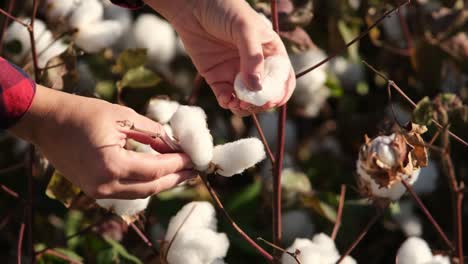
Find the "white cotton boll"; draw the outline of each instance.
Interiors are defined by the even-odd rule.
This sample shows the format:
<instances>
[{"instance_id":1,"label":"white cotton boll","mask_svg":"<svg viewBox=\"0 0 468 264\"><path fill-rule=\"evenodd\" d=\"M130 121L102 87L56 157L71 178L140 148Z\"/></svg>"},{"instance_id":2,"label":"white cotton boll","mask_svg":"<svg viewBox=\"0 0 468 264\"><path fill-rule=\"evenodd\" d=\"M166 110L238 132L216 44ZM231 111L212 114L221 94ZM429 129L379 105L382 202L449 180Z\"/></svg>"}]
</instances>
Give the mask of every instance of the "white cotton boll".
<instances>
[{"instance_id":1,"label":"white cotton boll","mask_svg":"<svg viewBox=\"0 0 468 264\"><path fill-rule=\"evenodd\" d=\"M192 230L202 228L206 228L211 230L216 231L217 222L215 210L211 203L203 201L199 202L191 202L185 205L180 209L176 215L171 218L166 234L166 240L169 241L175 234L177 230L184 222L184 224L180 230Z\"/></svg>"},{"instance_id":2,"label":"white cotton boll","mask_svg":"<svg viewBox=\"0 0 468 264\"><path fill-rule=\"evenodd\" d=\"M111 20L119 23L122 29L122 34L118 41L115 42L114 46L118 51L122 51L128 49L134 48L134 41L131 32L133 24L133 18L131 10L123 8L111 3L109 0L104 0L104 20Z\"/></svg>"},{"instance_id":3,"label":"white cotton boll","mask_svg":"<svg viewBox=\"0 0 468 264\"><path fill-rule=\"evenodd\" d=\"M421 168L421 171L417 181L414 183L413 188L414 189L416 193L420 194L431 193L437 188L437 182L439 175L439 171L435 161L429 158L428 162L428 166L426 167Z\"/></svg>"},{"instance_id":4,"label":"white cotton boll","mask_svg":"<svg viewBox=\"0 0 468 264\"><path fill-rule=\"evenodd\" d=\"M146 209L150 201L150 197L143 199L128 200L114 199L97 199L96 202L98 205L106 209L114 212L118 215L123 216L133 216Z\"/></svg>"},{"instance_id":5,"label":"white cotton boll","mask_svg":"<svg viewBox=\"0 0 468 264\"><path fill-rule=\"evenodd\" d=\"M343 87L350 89L354 89L358 83L364 79L364 69L361 63L352 62L345 58L340 56L332 60L330 64L330 69L338 78Z\"/></svg>"},{"instance_id":6,"label":"white cotton boll","mask_svg":"<svg viewBox=\"0 0 468 264\"><path fill-rule=\"evenodd\" d=\"M213 157L213 139L207 126L206 115L202 108L192 106L180 106L170 120L170 124L173 130L174 136L185 153L190 156L192 162L196 165L196 169L200 171L205 171L208 167Z\"/></svg>"},{"instance_id":7,"label":"white cotton boll","mask_svg":"<svg viewBox=\"0 0 468 264\"><path fill-rule=\"evenodd\" d=\"M102 20L104 12L102 3L97 0L80 0L77 5L73 10L73 12L69 20L70 25L75 28L80 28L86 25L91 25Z\"/></svg>"},{"instance_id":8,"label":"white cotton boll","mask_svg":"<svg viewBox=\"0 0 468 264\"><path fill-rule=\"evenodd\" d=\"M293 102L297 105L304 108L304 114L308 117L314 117L316 116L330 94L329 90L325 85L327 77L326 70L329 64L325 64L304 75L296 80L296 88L293 93L292 98ZM305 52L290 54L291 62L295 72L301 72L314 65L326 58L326 54L321 49L313 49Z\"/></svg>"},{"instance_id":9,"label":"white cotton boll","mask_svg":"<svg viewBox=\"0 0 468 264\"><path fill-rule=\"evenodd\" d=\"M432 253L427 243L423 239L416 237L410 237L402 244L398 250L396 259L396 263L401 264L423 264L427 263L431 261L433 257Z\"/></svg>"},{"instance_id":10,"label":"white cotton boll","mask_svg":"<svg viewBox=\"0 0 468 264\"><path fill-rule=\"evenodd\" d=\"M276 55L265 58L264 63L264 72L260 82L262 89L258 91L252 91L247 88L242 79L240 73L237 74L234 83L234 89L236 94L239 99L257 106L261 106L270 101L280 101L284 95L284 88L288 79L291 69L291 64L288 57L280 55Z\"/></svg>"},{"instance_id":11,"label":"white cotton boll","mask_svg":"<svg viewBox=\"0 0 468 264\"><path fill-rule=\"evenodd\" d=\"M26 27L15 21L10 24L7 30L5 38L3 43L7 43L15 41L20 44L21 48L18 52L13 54L9 54L10 59L15 62L20 63L26 56L31 57L31 45L29 33ZM34 25L34 39L37 44L40 40L40 36L46 32L46 31L51 34L47 29L45 24L42 20L36 19ZM30 23L30 19L26 18L20 18L21 21L25 23Z\"/></svg>"},{"instance_id":12,"label":"white cotton boll","mask_svg":"<svg viewBox=\"0 0 468 264\"><path fill-rule=\"evenodd\" d=\"M317 263L324 264L334 264L340 257L334 242L328 235L321 233L314 236L312 240L307 239L303 238L297 238L291 246L286 250L290 252L300 251L298 258L302 264L313 264ZM293 264L297 263L294 258L287 254L283 252L282 259L282 264ZM356 264L356 261L352 257L348 256L340 263L349 264Z\"/></svg>"},{"instance_id":13,"label":"white cotton boll","mask_svg":"<svg viewBox=\"0 0 468 264\"><path fill-rule=\"evenodd\" d=\"M179 107L180 104L178 102L164 99L156 98L154 98L149 101L146 112L146 116L151 119L162 124L164 124L168 123Z\"/></svg>"},{"instance_id":14,"label":"white cotton boll","mask_svg":"<svg viewBox=\"0 0 468 264\"><path fill-rule=\"evenodd\" d=\"M264 133L266 139L269 145L274 152L276 150L277 142L277 132L278 116L278 112L274 111L269 111L271 112L266 112L257 114L258 119ZM287 119L285 128L286 132L285 137L285 151L291 153L294 151L297 145L297 128L295 123L289 119ZM252 136L259 137L257 130L254 125L250 130L249 135Z\"/></svg>"},{"instance_id":15,"label":"white cotton boll","mask_svg":"<svg viewBox=\"0 0 468 264\"><path fill-rule=\"evenodd\" d=\"M169 62L174 58L176 51L176 36L174 30L168 22L155 15L149 14L143 14L138 17L134 25L133 32L137 48L143 48L147 49L148 58L152 63L161 64L165 64Z\"/></svg>"},{"instance_id":16,"label":"white cotton boll","mask_svg":"<svg viewBox=\"0 0 468 264\"><path fill-rule=\"evenodd\" d=\"M77 0L47 0L46 9L46 15L49 20L53 20L53 21L62 19L67 17L76 6L80 2Z\"/></svg>"},{"instance_id":17,"label":"white cotton boll","mask_svg":"<svg viewBox=\"0 0 468 264\"><path fill-rule=\"evenodd\" d=\"M38 63L39 67L44 68L51 59L63 53L67 50L68 47L69 46L60 40L55 42L51 38L51 42L49 42L47 46L46 46L42 49L38 49L40 54L38 57Z\"/></svg>"},{"instance_id":18,"label":"white cotton boll","mask_svg":"<svg viewBox=\"0 0 468 264\"><path fill-rule=\"evenodd\" d=\"M104 21L84 26L79 27L78 31L75 36L75 41L78 46L85 51L91 53L97 52L112 45L119 39L122 34L122 29L119 23L114 21Z\"/></svg>"},{"instance_id":19,"label":"white cotton boll","mask_svg":"<svg viewBox=\"0 0 468 264\"><path fill-rule=\"evenodd\" d=\"M315 227L312 221L310 214L305 210L292 210L285 212L282 216L282 221L283 241L285 244L289 244L293 242L297 237L310 237L314 233Z\"/></svg>"},{"instance_id":20,"label":"white cotton boll","mask_svg":"<svg viewBox=\"0 0 468 264\"><path fill-rule=\"evenodd\" d=\"M216 173L223 176L229 177L241 173L245 170L253 166L265 158L265 152L263 144L258 138L247 138L214 147L212 163L217 167Z\"/></svg>"}]
</instances>

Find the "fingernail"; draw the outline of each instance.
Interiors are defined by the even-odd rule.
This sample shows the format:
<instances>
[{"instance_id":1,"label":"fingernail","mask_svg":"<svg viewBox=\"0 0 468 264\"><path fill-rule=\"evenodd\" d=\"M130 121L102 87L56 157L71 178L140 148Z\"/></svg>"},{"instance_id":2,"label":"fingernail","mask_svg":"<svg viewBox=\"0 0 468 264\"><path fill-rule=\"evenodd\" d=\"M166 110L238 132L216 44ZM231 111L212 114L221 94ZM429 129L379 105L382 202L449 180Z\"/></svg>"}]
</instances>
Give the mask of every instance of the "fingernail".
<instances>
[{"instance_id":1,"label":"fingernail","mask_svg":"<svg viewBox=\"0 0 468 264\"><path fill-rule=\"evenodd\" d=\"M247 77L247 84L246 84L248 89L252 91L258 91L262 89L261 82L260 84L261 79L260 74L248 74Z\"/></svg>"}]
</instances>

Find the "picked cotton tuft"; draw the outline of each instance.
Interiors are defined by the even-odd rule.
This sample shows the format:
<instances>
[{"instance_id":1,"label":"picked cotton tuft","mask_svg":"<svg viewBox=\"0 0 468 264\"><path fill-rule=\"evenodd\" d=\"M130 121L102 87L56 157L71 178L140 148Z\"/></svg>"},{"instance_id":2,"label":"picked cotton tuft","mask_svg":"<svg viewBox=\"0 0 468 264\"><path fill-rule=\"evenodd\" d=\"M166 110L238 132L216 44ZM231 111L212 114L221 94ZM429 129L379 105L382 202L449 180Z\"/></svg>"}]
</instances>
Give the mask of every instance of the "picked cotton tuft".
<instances>
[{"instance_id":1,"label":"picked cotton tuft","mask_svg":"<svg viewBox=\"0 0 468 264\"><path fill-rule=\"evenodd\" d=\"M226 255L229 245L229 241L225 233L217 233L217 221L214 208L209 202L191 202L183 207L170 221L168 229L165 239L168 244L173 240L172 244L166 253L168 262L172 264L180 264L191 263L200 264L223 263L222 260ZM177 230L179 230L176 237Z\"/></svg>"},{"instance_id":2,"label":"picked cotton tuft","mask_svg":"<svg viewBox=\"0 0 468 264\"><path fill-rule=\"evenodd\" d=\"M179 103L175 101L168 100L157 98L155 98L150 100L147 107L146 116L151 119L162 124L164 124L168 123L177 110L179 106Z\"/></svg>"},{"instance_id":3,"label":"picked cotton tuft","mask_svg":"<svg viewBox=\"0 0 468 264\"><path fill-rule=\"evenodd\" d=\"M321 233L314 236L312 240L304 238L297 238L291 246L286 250L289 252L294 252L299 249L300 253L297 257L302 264L314 264L318 263L323 264L333 264L341 257L337 249L333 240L325 234ZM282 258L282 264L295 264L297 263L295 259L287 253L283 253ZM346 256L341 263L346 264L355 264L356 262L352 257Z\"/></svg>"},{"instance_id":4,"label":"picked cotton tuft","mask_svg":"<svg viewBox=\"0 0 468 264\"><path fill-rule=\"evenodd\" d=\"M155 15L151 14L143 14L138 17L134 25L133 33L137 47L147 49L148 58L153 63L160 63L165 64L171 61L174 57L176 53L177 41L175 32L169 23Z\"/></svg>"},{"instance_id":5,"label":"picked cotton tuft","mask_svg":"<svg viewBox=\"0 0 468 264\"><path fill-rule=\"evenodd\" d=\"M205 112L201 108L193 106L180 106L170 120L170 124L173 130L174 136L185 153L189 155L197 170L201 171L205 171L208 167L213 157L213 139L207 125L206 116Z\"/></svg>"},{"instance_id":6,"label":"picked cotton tuft","mask_svg":"<svg viewBox=\"0 0 468 264\"><path fill-rule=\"evenodd\" d=\"M426 241L420 238L416 237L410 237L401 245L397 253L396 259L396 263L401 264L450 264L450 259L446 256L439 256L441 255L434 256L431 251Z\"/></svg>"},{"instance_id":7,"label":"picked cotton tuft","mask_svg":"<svg viewBox=\"0 0 468 264\"><path fill-rule=\"evenodd\" d=\"M387 136L380 136L371 140L366 137L366 142L361 148L357 162L358 185L362 193L372 199L376 200L381 198L393 201L397 200L407 191L402 182L404 179L408 184L413 185L420 173L420 168L427 166L427 154L421 134L426 130L422 127L412 124L411 130L406 133L397 132Z\"/></svg>"},{"instance_id":8,"label":"picked cotton tuft","mask_svg":"<svg viewBox=\"0 0 468 264\"><path fill-rule=\"evenodd\" d=\"M240 73L237 74L234 83L234 89L237 96L241 101L247 102L257 106L261 106L270 101L280 101L284 95L284 87L289 77L291 69L291 64L288 57L279 55L276 55L265 58L264 63L264 75L262 77L260 82L262 89L258 91L252 91L247 88L242 79Z\"/></svg>"},{"instance_id":9,"label":"picked cotton tuft","mask_svg":"<svg viewBox=\"0 0 468 264\"><path fill-rule=\"evenodd\" d=\"M216 166L216 173L228 177L241 173L246 169L251 167L261 161L265 158L265 152L263 144L258 138L247 138L214 147L212 163Z\"/></svg>"},{"instance_id":10,"label":"picked cotton tuft","mask_svg":"<svg viewBox=\"0 0 468 264\"><path fill-rule=\"evenodd\" d=\"M124 217L131 217L146 209L150 201L150 197L142 199L127 200L115 199L97 199L96 202L99 206L116 213L118 215Z\"/></svg>"}]
</instances>

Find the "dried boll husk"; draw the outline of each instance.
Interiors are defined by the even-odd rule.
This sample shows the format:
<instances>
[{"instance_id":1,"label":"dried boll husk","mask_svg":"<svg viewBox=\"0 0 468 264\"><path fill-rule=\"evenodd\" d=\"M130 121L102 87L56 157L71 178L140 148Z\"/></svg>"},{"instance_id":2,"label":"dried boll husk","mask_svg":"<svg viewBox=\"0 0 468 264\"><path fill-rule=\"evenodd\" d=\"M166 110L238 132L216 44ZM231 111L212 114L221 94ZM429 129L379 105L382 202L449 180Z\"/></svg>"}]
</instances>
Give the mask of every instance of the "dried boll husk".
<instances>
[{"instance_id":1,"label":"dried boll husk","mask_svg":"<svg viewBox=\"0 0 468 264\"><path fill-rule=\"evenodd\" d=\"M371 140L366 135L366 142L361 148L357 164L357 171L358 175L357 179L360 190L364 195L372 199L385 199L393 201L397 200L404 194L406 190L401 182L404 178L410 185L415 182L419 174L421 167L427 166L428 157L421 134L426 131L425 127L412 124L408 127L408 132L396 132L388 136L379 136Z\"/></svg>"}]
</instances>

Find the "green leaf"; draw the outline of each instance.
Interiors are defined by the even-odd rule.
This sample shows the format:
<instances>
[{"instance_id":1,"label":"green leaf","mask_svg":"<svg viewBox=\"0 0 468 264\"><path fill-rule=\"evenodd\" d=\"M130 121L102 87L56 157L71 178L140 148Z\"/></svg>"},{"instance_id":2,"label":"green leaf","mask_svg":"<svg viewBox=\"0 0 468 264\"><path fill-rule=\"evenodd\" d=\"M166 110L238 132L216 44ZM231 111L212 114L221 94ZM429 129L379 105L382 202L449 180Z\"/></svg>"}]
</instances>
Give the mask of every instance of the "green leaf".
<instances>
[{"instance_id":1,"label":"green leaf","mask_svg":"<svg viewBox=\"0 0 468 264\"><path fill-rule=\"evenodd\" d=\"M83 213L80 211L74 210L70 210L67 214L65 221L65 226L64 230L66 235L68 236L76 233L80 230L82 221L83 221ZM74 249L80 242L80 237L76 237L67 241L67 244L69 248Z\"/></svg>"},{"instance_id":2,"label":"green leaf","mask_svg":"<svg viewBox=\"0 0 468 264\"><path fill-rule=\"evenodd\" d=\"M56 170L53 174L49 182L46 190L46 194L49 198L57 200L64 204L64 206L68 208L71 204L73 200L81 191L78 187L75 186L69 181L59 172Z\"/></svg>"},{"instance_id":3,"label":"green leaf","mask_svg":"<svg viewBox=\"0 0 468 264\"><path fill-rule=\"evenodd\" d=\"M114 240L108 238L104 238L107 243L112 247L113 254L115 254L122 258L131 263L140 264L142 264L142 262L136 257L132 255L118 242Z\"/></svg>"},{"instance_id":4,"label":"green leaf","mask_svg":"<svg viewBox=\"0 0 468 264\"><path fill-rule=\"evenodd\" d=\"M130 49L122 52L119 56L117 60L115 65L112 68L112 72L115 74L123 74L130 70L131 69L136 68L142 66L146 63L147 59L147 53L146 49Z\"/></svg>"},{"instance_id":5,"label":"green leaf","mask_svg":"<svg viewBox=\"0 0 468 264\"><path fill-rule=\"evenodd\" d=\"M413 112L413 119L414 123L427 126L431 124L434 112L434 109L432 101L427 96L420 100L416 106L416 107Z\"/></svg>"},{"instance_id":6,"label":"green leaf","mask_svg":"<svg viewBox=\"0 0 468 264\"><path fill-rule=\"evenodd\" d=\"M259 196L261 191L261 184L260 180L255 180L255 182L254 182L248 186L243 190L237 194L229 202L226 207L229 211L233 211L242 207L247 204L251 203L252 201L253 200Z\"/></svg>"},{"instance_id":7,"label":"green leaf","mask_svg":"<svg viewBox=\"0 0 468 264\"><path fill-rule=\"evenodd\" d=\"M341 85L339 80L336 76L330 75L329 75L325 84L329 89L330 91L330 96L333 97L338 98L343 96L344 94L344 90Z\"/></svg>"},{"instance_id":8,"label":"green leaf","mask_svg":"<svg viewBox=\"0 0 468 264\"><path fill-rule=\"evenodd\" d=\"M95 92L98 97L103 99L107 101L113 101L114 97L115 97L117 88L114 81L106 80L102 81L99 81L96 83Z\"/></svg>"},{"instance_id":9,"label":"green leaf","mask_svg":"<svg viewBox=\"0 0 468 264\"><path fill-rule=\"evenodd\" d=\"M118 82L118 88L121 89L126 87L131 88L147 88L155 86L160 82L159 76L152 71L148 69L143 66L139 66L141 67L131 69L125 73L121 81Z\"/></svg>"},{"instance_id":10,"label":"green leaf","mask_svg":"<svg viewBox=\"0 0 468 264\"><path fill-rule=\"evenodd\" d=\"M356 86L356 92L360 95L367 95L369 91L369 87L367 83L367 82L360 81Z\"/></svg>"},{"instance_id":11,"label":"green leaf","mask_svg":"<svg viewBox=\"0 0 468 264\"><path fill-rule=\"evenodd\" d=\"M303 202L304 206L311 209L321 216L329 220L329 221L334 223L336 220L336 210L331 206L325 203L319 199L315 196L306 196L304 197L303 198Z\"/></svg>"}]
</instances>

